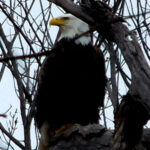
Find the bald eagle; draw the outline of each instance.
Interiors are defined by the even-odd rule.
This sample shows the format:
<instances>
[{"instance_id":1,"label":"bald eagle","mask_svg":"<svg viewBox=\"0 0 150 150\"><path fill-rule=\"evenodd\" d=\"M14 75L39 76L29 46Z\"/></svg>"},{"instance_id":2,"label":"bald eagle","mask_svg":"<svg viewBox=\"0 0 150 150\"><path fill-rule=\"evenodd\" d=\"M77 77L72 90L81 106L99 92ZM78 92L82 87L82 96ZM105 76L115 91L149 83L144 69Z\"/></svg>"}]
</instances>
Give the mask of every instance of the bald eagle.
<instances>
[{"instance_id":1,"label":"bald eagle","mask_svg":"<svg viewBox=\"0 0 150 150\"><path fill-rule=\"evenodd\" d=\"M105 74L104 58L102 53L99 48L95 47L91 44L91 38L89 34L79 36L80 35L88 31L89 31L89 25L72 15L67 15L55 18L50 21L50 25L55 25L60 28L61 34L59 40L51 51L51 53L45 60L41 68L39 75L38 86L37 93L35 98L36 102L36 123L41 132L41 140L40 147L43 147L45 140L48 144L50 137L55 134L60 129L66 125L67 127L74 124L86 125L92 123L98 123L99 119L99 109L103 104L105 92L106 79ZM44 148L39 148L40 150L44 150ZM80 37L74 38L78 36Z\"/></svg>"}]
</instances>

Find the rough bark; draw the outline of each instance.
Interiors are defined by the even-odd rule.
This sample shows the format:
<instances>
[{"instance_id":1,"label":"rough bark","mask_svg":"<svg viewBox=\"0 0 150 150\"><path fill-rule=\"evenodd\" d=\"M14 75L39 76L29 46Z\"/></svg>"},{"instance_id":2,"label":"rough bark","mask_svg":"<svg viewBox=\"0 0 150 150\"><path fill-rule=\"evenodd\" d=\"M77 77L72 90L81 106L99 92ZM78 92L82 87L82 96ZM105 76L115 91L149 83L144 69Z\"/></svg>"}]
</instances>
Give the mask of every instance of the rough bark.
<instances>
[{"instance_id":1,"label":"rough bark","mask_svg":"<svg viewBox=\"0 0 150 150\"><path fill-rule=\"evenodd\" d=\"M71 128L67 130L59 135L56 135L52 140L50 149L53 150L61 150L63 149L72 150L70 149L75 150L109 150L112 138L112 134L111 131L107 131L103 126L97 124L93 124L85 126L84 127L77 124L78 125L75 125Z\"/></svg>"},{"instance_id":2,"label":"rough bark","mask_svg":"<svg viewBox=\"0 0 150 150\"><path fill-rule=\"evenodd\" d=\"M71 128L60 134L55 136L52 140L50 149L53 150L66 150L64 149L71 150L109 150L112 148L113 132L112 130L106 130L103 126L96 124L89 124L91 125L83 126L75 125ZM150 131L149 129L145 129L143 134L141 143L139 144L137 149L135 150L149 150L150 146Z\"/></svg>"}]
</instances>

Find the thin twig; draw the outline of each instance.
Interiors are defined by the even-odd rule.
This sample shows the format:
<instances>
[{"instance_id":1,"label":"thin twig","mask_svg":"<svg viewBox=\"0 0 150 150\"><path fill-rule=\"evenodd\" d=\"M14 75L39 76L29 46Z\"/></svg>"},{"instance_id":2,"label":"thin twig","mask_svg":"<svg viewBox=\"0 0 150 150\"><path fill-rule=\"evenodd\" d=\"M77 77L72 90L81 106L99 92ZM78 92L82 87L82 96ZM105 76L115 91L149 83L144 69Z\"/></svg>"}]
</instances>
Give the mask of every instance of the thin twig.
<instances>
[{"instance_id":1,"label":"thin twig","mask_svg":"<svg viewBox=\"0 0 150 150\"><path fill-rule=\"evenodd\" d=\"M13 60L24 59L29 58L33 58L42 56L46 56L50 54L52 52L50 51L46 51L44 52L33 54L23 55L8 57L4 57L0 58L0 62L7 62L11 60L12 61Z\"/></svg>"}]
</instances>

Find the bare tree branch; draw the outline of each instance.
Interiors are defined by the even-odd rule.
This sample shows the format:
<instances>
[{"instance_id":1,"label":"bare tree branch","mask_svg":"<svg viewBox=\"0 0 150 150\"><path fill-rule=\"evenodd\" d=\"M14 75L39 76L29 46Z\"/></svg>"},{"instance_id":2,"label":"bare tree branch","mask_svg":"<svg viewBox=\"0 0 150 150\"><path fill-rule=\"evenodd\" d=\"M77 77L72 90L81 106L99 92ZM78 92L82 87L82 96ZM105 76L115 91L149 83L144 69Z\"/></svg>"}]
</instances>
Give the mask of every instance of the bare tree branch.
<instances>
[{"instance_id":1,"label":"bare tree branch","mask_svg":"<svg viewBox=\"0 0 150 150\"><path fill-rule=\"evenodd\" d=\"M11 135L8 131L7 132L1 123L0 124L0 131L1 129L3 133L4 132L15 144L23 150L25 150L24 144L23 146L17 139L16 139L12 136Z\"/></svg>"}]
</instances>

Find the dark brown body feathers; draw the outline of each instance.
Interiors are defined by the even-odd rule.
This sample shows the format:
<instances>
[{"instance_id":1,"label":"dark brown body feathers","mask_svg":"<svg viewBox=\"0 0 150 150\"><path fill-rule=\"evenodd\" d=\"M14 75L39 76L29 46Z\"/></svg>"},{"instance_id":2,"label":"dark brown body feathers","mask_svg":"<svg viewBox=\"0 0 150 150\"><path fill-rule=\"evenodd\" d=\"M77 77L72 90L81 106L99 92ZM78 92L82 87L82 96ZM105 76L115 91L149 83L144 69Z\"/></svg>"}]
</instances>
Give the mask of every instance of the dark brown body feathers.
<instances>
[{"instance_id":1,"label":"dark brown body feathers","mask_svg":"<svg viewBox=\"0 0 150 150\"><path fill-rule=\"evenodd\" d=\"M102 52L97 48L90 45L84 46L80 44L76 44L72 41L67 40L63 38L52 51L52 52L46 59L41 69L39 79L39 83L37 92L35 100L36 100L36 123L40 129L42 125L46 120L50 124L52 129L56 130L65 124L71 124L78 123L84 125L91 123L97 123L99 119L99 107L103 105L105 90L106 80L105 73L104 58Z\"/></svg>"}]
</instances>

